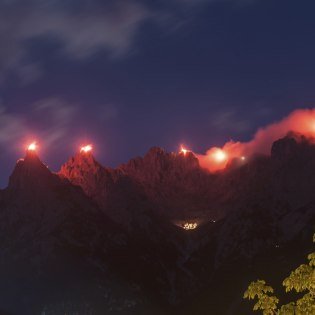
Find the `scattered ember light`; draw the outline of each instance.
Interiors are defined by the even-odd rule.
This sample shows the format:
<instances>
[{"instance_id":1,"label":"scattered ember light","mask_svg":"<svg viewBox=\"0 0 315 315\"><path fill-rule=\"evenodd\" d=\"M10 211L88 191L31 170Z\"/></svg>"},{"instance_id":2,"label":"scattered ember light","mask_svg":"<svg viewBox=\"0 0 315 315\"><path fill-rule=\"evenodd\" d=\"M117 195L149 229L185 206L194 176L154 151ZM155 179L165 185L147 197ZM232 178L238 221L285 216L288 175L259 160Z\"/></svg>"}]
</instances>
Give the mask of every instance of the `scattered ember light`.
<instances>
[{"instance_id":1,"label":"scattered ember light","mask_svg":"<svg viewBox=\"0 0 315 315\"><path fill-rule=\"evenodd\" d=\"M195 223L188 223L188 222L182 225L183 229L188 230L193 230L197 228L198 224L194 222Z\"/></svg>"},{"instance_id":2,"label":"scattered ember light","mask_svg":"<svg viewBox=\"0 0 315 315\"><path fill-rule=\"evenodd\" d=\"M37 149L37 144L38 143L34 142L30 144L29 143L27 150L30 151L36 151Z\"/></svg>"},{"instance_id":3,"label":"scattered ember light","mask_svg":"<svg viewBox=\"0 0 315 315\"><path fill-rule=\"evenodd\" d=\"M86 153L91 152L93 148L92 145L88 145L81 147L80 152L82 153Z\"/></svg>"},{"instance_id":4,"label":"scattered ember light","mask_svg":"<svg viewBox=\"0 0 315 315\"><path fill-rule=\"evenodd\" d=\"M245 155L244 157L243 155L241 158L242 161L245 161L246 159Z\"/></svg>"}]
</instances>

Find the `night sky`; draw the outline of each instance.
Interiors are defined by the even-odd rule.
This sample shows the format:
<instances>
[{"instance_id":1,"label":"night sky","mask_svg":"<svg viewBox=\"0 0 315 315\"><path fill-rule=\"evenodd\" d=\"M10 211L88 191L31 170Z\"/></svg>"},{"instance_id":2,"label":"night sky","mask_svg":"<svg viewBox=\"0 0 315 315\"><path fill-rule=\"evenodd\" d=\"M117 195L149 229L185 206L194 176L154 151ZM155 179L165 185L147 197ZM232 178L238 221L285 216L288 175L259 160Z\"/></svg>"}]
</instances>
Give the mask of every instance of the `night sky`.
<instances>
[{"instance_id":1,"label":"night sky","mask_svg":"<svg viewBox=\"0 0 315 315\"><path fill-rule=\"evenodd\" d=\"M94 143L96 158L104 165L115 166L145 152L152 146L160 146L175 152L182 143L197 152L204 152L213 145L221 145L228 140L249 140L257 128L278 120L297 108L312 108L315 103L315 39L314 0L130 0L124 1L80 0L0 0L0 185L4 187L17 159L23 157L26 144L36 139L40 146L40 157L55 171L84 143Z\"/></svg>"}]
</instances>

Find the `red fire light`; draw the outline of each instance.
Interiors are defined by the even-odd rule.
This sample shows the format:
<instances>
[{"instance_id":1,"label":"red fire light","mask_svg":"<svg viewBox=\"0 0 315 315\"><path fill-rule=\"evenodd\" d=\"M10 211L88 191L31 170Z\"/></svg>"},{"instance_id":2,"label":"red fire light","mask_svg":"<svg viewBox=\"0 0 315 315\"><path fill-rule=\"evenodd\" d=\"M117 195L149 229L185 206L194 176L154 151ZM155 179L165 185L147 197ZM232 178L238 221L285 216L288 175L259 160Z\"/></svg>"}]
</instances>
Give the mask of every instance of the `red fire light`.
<instances>
[{"instance_id":1,"label":"red fire light","mask_svg":"<svg viewBox=\"0 0 315 315\"><path fill-rule=\"evenodd\" d=\"M191 151L185 148L186 147L181 146L180 153L182 153L184 156L189 152Z\"/></svg>"},{"instance_id":2,"label":"red fire light","mask_svg":"<svg viewBox=\"0 0 315 315\"><path fill-rule=\"evenodd\" d=\"M214 160L218 163L222 163L226 161L227 159L227 155L222 149L219 149L215 150L215 152L213 152L212 156Z\"/></svg>"},{"instance_id":3,"label":"red fire light","mask_svg":"<svg viewBox=\"0 0 315 315\"><path fill-rule=\"evenodd\" d=\"M37 150L37 146L38 147L36 142L35 141L33 142L32 143L28 145L27 150L28 151L36 152L35 151Z\"/></svg>"},{"instance_id":4,"label":"red fire light","mask_svg":"<svg viewBox=\"0 0 315 315\"><path fill-rule=\"evenodd\" d=\"M81 153L87 153L92 151L93 150L93 146L90 144L88 145L82 146L80 150Z\"/></svg>"}]
</instances>

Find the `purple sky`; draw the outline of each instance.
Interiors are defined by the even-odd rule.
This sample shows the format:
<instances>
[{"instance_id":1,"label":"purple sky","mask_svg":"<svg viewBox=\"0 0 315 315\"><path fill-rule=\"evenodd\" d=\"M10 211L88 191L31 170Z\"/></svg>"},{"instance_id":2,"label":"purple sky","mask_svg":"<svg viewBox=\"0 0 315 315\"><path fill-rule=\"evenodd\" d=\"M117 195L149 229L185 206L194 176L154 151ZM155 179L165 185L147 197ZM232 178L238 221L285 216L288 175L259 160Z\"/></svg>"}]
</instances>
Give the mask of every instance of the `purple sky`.
<instances>
[{"instance_id":1,"label":"purple sky","mask_svg":"<svg viewBox=\"0 0 315 315\"><path fill-rule=\"evenodd\" d=\"M177 150L182 142L197 152L204 152L213 145L221 145L230 139L247 141L257 128L281 118L296 108L310 108L314 106L315 92L314 88L315 44L313 36L315 30L314 1L280 0L145 0L114 1L80 0L12 0L0 2L0 147L1 187L5 186L17 158L22 157L26 142L36 139L40 145L40 156L55 171L85 142L92 142L96 149L95 154L103 165L115 166L137 155L142 155L152 146L161 146L169 150Z\"/></svg>"}]
</instances>

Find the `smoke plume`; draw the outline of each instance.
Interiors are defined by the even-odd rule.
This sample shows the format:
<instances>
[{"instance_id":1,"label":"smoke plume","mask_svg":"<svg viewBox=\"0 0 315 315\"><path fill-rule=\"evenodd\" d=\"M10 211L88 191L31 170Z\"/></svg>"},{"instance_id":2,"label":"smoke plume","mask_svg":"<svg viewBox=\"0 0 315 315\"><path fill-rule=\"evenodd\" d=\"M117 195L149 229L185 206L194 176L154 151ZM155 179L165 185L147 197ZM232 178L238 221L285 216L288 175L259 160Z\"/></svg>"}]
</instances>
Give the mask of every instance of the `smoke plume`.
<instances>
[{"instance_id":1,"label":"smoke plume","mask_svg":"<svg viewBox=\"0 0 315 315\"><path fill-rule=\"evenodd\" d=\"M270 150L273 142L285 136L289 131L300 133L308 137L315 137L315 109L299 109L301 110L296 110L280 121L271 124L265 127L261 128L254 134L253 139L248 142L242 142L228 141L222 148L214 147L210 148L204 155L200 154L196 154L202 167L206 168L212 172L225 168L227 164L230 161L235 158L244 161L249 158L254 154L270 154Z\"/></svg>"}]
</instances>

